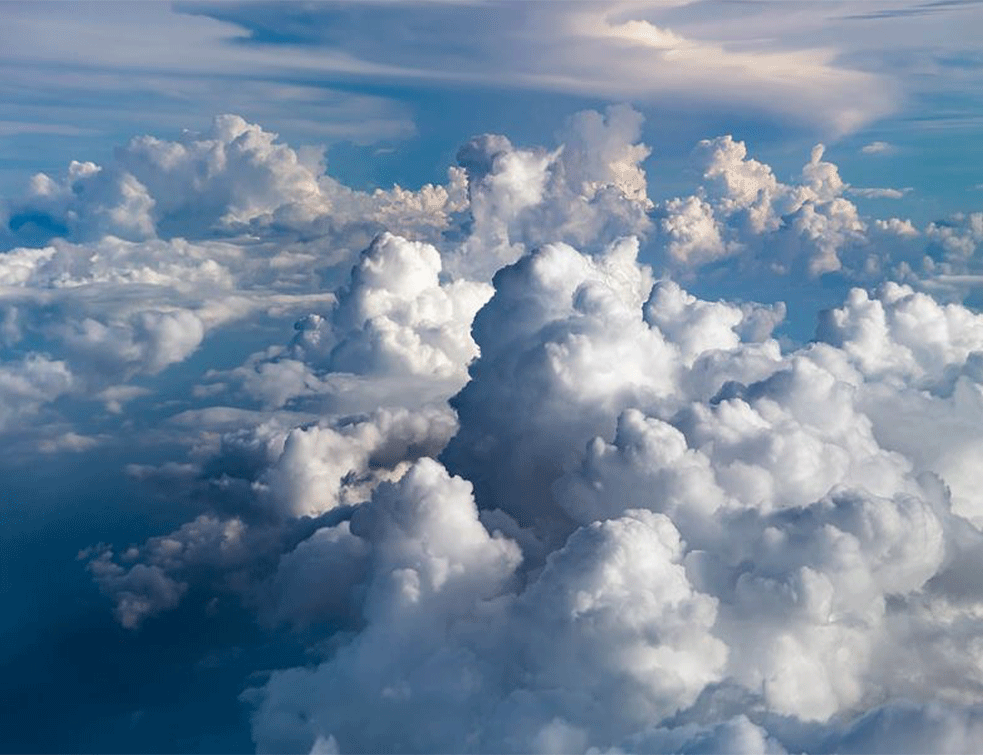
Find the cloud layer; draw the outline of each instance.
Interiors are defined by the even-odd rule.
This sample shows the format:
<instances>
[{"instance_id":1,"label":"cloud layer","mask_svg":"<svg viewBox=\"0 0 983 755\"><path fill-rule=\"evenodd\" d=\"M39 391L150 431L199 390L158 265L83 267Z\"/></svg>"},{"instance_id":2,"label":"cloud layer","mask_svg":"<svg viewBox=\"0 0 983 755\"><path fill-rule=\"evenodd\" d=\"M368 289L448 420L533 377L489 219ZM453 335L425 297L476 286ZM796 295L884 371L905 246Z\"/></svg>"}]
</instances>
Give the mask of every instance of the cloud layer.
<instances>
[{"instance_id":1,"label":"cloud layer","mask_svg":"<svg viewBox=\"0 0 983 755\"><path fill-rule=\"evenodd\" d=\"M123 626L138 631L179 606L195 617L231 600L268 631L309 640L308 663L242 681L255 744L263 752L771 752L968 751L980 745L982 509L976 465L983 448L983 317L958 300L975 279L983 233L977 213L918 227L901 218L866 218L820 144L797 177L785 183L729 135L702 141L692 156L700 180L690 193L658 204L649 200L639 113L625 106L572 116L551 147L517 146L502 135L479 135L461 147L444 185L360 193L327 176L319 157L235 116L220 116L206 133L131 140L107 166L73 162L62 177L36 176L24 196L6 202L0 270L0 423L8 442L48 453L82 452L135 439L158 450L157 461L128 465L128 474L193 512L181 527L138 543L116 543L114 532L79 555ZM813 341L796 343L780 335L786 305L702 299L686 289L705 270L822 285L833 273L858 285L819 317ZM232 359L222 349L239 337L248 356Z\"/></svg>"}]
</instances>

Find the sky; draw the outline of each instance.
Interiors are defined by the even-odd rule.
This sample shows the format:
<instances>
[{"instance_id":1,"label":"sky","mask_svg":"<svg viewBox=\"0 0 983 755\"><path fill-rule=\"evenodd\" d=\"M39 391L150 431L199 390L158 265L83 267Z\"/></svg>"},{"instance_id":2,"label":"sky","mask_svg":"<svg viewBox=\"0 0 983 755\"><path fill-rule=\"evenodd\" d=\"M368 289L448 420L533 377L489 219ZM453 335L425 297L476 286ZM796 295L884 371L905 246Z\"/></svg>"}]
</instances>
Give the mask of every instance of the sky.
<instances>
[{"instance_id":1,"label":"sky","mask_svg":"<svg viewBox=\"0 0 983 755\"><path fill-rule=\"evenodd\" d=\"M983 441L983 3L972 0L651 0L647 2L0 2L0 630L0 752L360 753L364 752L711 753L979 752L983 747L983 505L978 470Z\"/></svg>"}]
</instances>

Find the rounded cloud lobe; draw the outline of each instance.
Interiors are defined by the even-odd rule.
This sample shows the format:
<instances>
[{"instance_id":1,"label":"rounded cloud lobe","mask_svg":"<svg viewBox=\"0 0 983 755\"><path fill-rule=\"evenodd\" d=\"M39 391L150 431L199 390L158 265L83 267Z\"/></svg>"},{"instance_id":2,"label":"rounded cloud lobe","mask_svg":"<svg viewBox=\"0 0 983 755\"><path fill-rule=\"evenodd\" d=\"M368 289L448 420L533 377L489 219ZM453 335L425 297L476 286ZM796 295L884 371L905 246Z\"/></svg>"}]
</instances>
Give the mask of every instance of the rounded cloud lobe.
<instances>
[{"instance_id":1,"label":"rounded cloud lobe","mask_svg":"<svg viewBox=\"0 0 983 755\"><path fill-rule=\"evenodd\" d=\"M570 118L556 148L517 147L501 135L478 136L462 147L444 185L364 194L326 177L317 158L234 116L219 117L207 134L135 139L106 167L74 163L61 182L42 176L5 211L8 250L1 257L0 427L10 434L50 422L50 453L99 442L65 427L64 405L97 397L109 413L124 414L221 335L264 322L276 340L235 367L201 371L190 398L153 407L165 415L155 429L172 460L128 466L128 474L196 509L195 518L170 533L127 547L103 543L79 554L124 626L133 630L176 606L232 599L265 627L310 639L309 663L255 677L244 694L257 747L263 752L673 752L967 751L980 745L982 505L975 466L983 447L983 315L930 292L971 274L981 236L975 214L917 229L905 221L865 219L845 196L848 186L817 146L797 182L785 184L729 136L702 142L694 152L703 181L693 194L656 205L647 196L638 113L620 106ZM796 346L776 336L785 305L703 300L676 282L709 264L773 275L845 272L866 281L892 270L901 281L850 291L841 305L821 314L814 341Z\"/></svg>"}]
</instances>

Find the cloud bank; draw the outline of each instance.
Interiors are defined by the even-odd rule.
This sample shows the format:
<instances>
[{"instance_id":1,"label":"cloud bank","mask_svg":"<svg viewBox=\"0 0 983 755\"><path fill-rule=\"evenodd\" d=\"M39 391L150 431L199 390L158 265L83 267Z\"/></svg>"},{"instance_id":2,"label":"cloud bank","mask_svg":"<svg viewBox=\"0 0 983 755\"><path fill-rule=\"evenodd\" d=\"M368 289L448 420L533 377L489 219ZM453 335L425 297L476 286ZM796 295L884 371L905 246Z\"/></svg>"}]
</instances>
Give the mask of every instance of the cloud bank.
<instances>
[{"instance_id":1,"label":"cloud bank","mask_svg":"<svg viewBox=\"0 0 983 755\"><path fill-rule=\"evenodd\" d=\"M850 187L817 145L799 175L785 182L730 135L702 141L692 155L699 178L691 193L658 204L649 200L638 112L616 107L572 116L551 147L518 146L502 135L481 135L462 145L443 185L360 193L327 176L321 159L236 116L220 116L209 131L166 141L144 136L119 149L110 165L73 162L62 177L36 176L24 196L5 202L0 278L0 420L6 438L55 453L91 451L112 434L158 445L164 462L130 464L128 474L193 511L186 524L140 543L117 543L113 533L79 555L123 626L137 632L179 605L195 615L230 599L269 631L309 639L308 663L242 680L255 745L261 752L961 752L980 746L983 514L976 462L983 449L983 317L959 300L977 276L982 215L960 215L919 228L902 218L866 218L848 197ZM785 304L703 299L686 290L706 270L822 285L833 272L850 285L839 305L820 314L811 342L782 337ZM233 365L217 366L224 342L244 333L259 346ZM182 369L192 373L187 394L167 393Z\"/></svg>"}]
</instances>

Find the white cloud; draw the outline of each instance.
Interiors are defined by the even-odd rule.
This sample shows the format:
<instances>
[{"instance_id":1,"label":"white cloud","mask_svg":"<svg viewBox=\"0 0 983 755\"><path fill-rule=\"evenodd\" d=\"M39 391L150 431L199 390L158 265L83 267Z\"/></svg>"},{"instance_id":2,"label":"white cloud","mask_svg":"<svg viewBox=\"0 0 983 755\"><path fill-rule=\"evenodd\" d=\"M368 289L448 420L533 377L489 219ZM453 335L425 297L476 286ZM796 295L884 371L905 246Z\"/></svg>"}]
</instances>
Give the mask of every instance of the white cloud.
<instances>
[{"instance_id":1,"label":"white cloud","mask_svg":"<svg viewBox=\"0 0 983 755\"><path fill-rule=\"evenodd\" d=\"M726 136L700 142L693 156L704 181L693 194L661 203L653 213L659 220L655 240L667 267L684 276L707 265L725 263L734 271L754 271L756 278L771 275L819 275L840 271L849 278L877 284L887 271L894 277L924 288L964 297L976 274L975 253L980 240L978 213L961 213L919 229L908 219L866 217L848 197L855 196L871 199L904 199L913 189L852 187L841 178L837 166L824 160L824 146L816 145L798 183L779 182L769 166L748 156L745 144Z\"/></svg>"},{"instance_id":2,"label":"white cloud","mask_svg":"<svg viewBox=\"0 0 983 755\"><path fill-rule=\"evenodd\" d=\"M19 246L5 253L0 277L9 287L4 293L3 337L10 347L40 334L78 377L78 391L97 391L160 372L194 354L213 333L262 312L281 318L308 312L291 347L258 354L233 375L247 394L270 406L305 400L335 411L362 411L387 402L410 381L423 401L441 400L461 385L474 350L468 331L473 313L488 294L482 283L499 267L539 245L559 239L596 254L623 236L653 233L670 266L682 272L728 259L759 270L821 273L845 267L850 275L869 277L891 267L911 283L938 288L964 288L972 273L972 216L929 226L925 238L944 249L945 260L938 264L914 243L919 231L902 219L868 220L842 194L851 190L817 148L797 184L781 184L767 165L748 158L745 146L729 137L702 142L697 151L705 183L695 194L654 206L646 195L646 177L640 166L649 149L638 142L641 116L628 107L613 107L604 114L582 112L568 121L557 150L515 148L505 137L485 135L464 146L446 185L365 193L351 190L324 174L318 153L286 147L271 133L232 115L219 117L207 133L186 133L173 143L146 136L130 141L106 167L74 162L62 181L38 175L28 196L7 204L8 231L13 239L56 234L44 247ZM375 256L386 260L402 247L428 251L410 254L430 282L426 291L392 297L386 283L358 283L340 298L318 289L364 249L360 270ZM905 242L886 252L879 245L889 235ZM402 241L373 241L387 228Z\"/></svg>"},{"instance_id":3,"label":"white cloud","mask_svg":"<svg viewBox=\"0 0 983 755\"><path fill-rule=\"evenodd\" d=\"M697 265L728 256L740 255L758 265L785 272L802 266L811 276L836 271L843 265L840 255L844 250L865 243L867 227L854 205L841 195L850 187L843 182L835 165L822 160L825 148L819 144L812 150L811 159L802 169L802 183L787 185L779 182L769 166L748 157L745 144L727 136L700 142L695 155L705 182L690 198L672 200L661 207L663 240L670 261L687 265Z\"/></svg>"},{"instance_id":4,"label":"white cloud","mask_svg":"<svg viewBox=\"0 0 983 755\"><path fill-rule=\"evenodd\" d=\"M889 188L869 188L851 187L847 193L866 198L875 199L900 199L913 190L909 187L901 189Z\"/></svg>"},{"instance_id":5,"label":"white cloud","mask_svg":"<svg viewBox=\"0 0 983 755\"><path fill-rule=\"evenodd\" d=\"M30 417L48 403L72 390L75 386L76 379L66 363L60 360L53 360L45 354L32 353L20 360L3 362L0 366L0 430Z\"/></svg>"},{"instance_id":6,"label":"white cloud","mask_svg":"<svg viewBox=\"0 0 983 755\"><path fill-rule=\"evenodd\" d=\"M560 136L564 143L554 151L515 148L506 137L495 135L477 136L460 149L457 156L468 177L469 211L472 221L468 236L460 248L450 248L448 266L455 273L489 280L498 268L519 258L522 253L542 243L561 240L591 251L599 250L621 236L645 234L651 224L647 215L653 204L648 200L645 174L639 163L649 155L648 147L638 142L642 118L638 112L627 106L608 107L604 115L591 111L573 116Z\"/></svg>"},{"instance_id":7,"label":"white cloud","mask_svg":"<svg viewBox=\"0 0 983 755\"><path fill-rule=\"evenodd\" d=\"M326 598L302 597L305 588L295 581L309 574L298 571L308 558L320 559L317 533L325 517L339 510L343 519L350 515L348 507L363 502L381 482L400 478L415 458L437 454L457 428L453 415L445 408L413 412L403 409L378 411L369 417L350 418L299 426L295 417L233 413L217 424L200 414L188 420L204 431L197 463L131 467L131 476L159 483L169 496L179 489L205 488L213 499L226 496L226 505L219 512L204 514L173 532L118 554L108 547L87 554L90 569L103 590L113 598L124 626L135 627L149 616L177 605L188 584L198 581L220 591L225 578L244 599L265 604L265 614L276 621L301 623L319 618L311 612ZM264 585L260 575L298 543L302 545ZM338 537L326 535L336 546ZM241 570L241 577L228 577Z\"/></svg>"},{"instance_id":8,"label":"white cloud","mask_svg":"<svg viewBox=\"0 0 983 755\"><path fill-rule=\"evenodd\" d=\"M491 288L485 284L462 280L441 284L440 277L442 265L439 252L432 246L406 240L386 233L378 237L362 256L353 271L350 284L340 295L337 309L332 315L332 324L339 335L327 359L332 371L427 374L437 379L451 378L463 379L464 368L478 353L468 330L474 315L491 295ZM297 346L306 353L323 347L314 329L303 331Z\"/></svg>"},{"instance_id":9,"label":"white cloud","mask_svg":"<svg viewBox=\"0 0 983 755\"><path fill-rule=\"evenodd\" d=\"M883 141L873 141L863 146L860 151L861 153L866 155L889 154L897 150L894 146L887 142Z\"/></svg>"},{"instance_id":10,"label":"white cloud","mask_svg":"<svg viewBox=\"0 0 983 755\"><path fill-rule=\"evenodd\" d=\"M621 725L674 711L717 674L726 656L723 645L705 633L715 616L714 600L694 592L681 565L679 536L667 518L641 511L582 531L562 549L521 599L486 601L506 585L519 560L519 549L509 540L489 535L480 523L466 482L449 476L435 462L421 461L394 487L384 487L332 538L320 537L326 548L348 548L349 532L365 540L368 549L364 611L366 627L357 641L317 669L277 673L257 698L262 701L253 724L261 751L301 746L304 737L332 737L344 748L455 749L470 741L483 749L522 750L535 743L586 742L582 724L566 723L561 713L583 717L583 700L593 698L591 714L599 724L614 713ZM440 734L439 744L411 723L422 714ZM366 724L381 712L399 725L388 732ZM281 726L286 716L307 720L306 734ZM496 630L483 642L484 628L470 625L476 612ZM474 714L482 712L490 718L476 730ZM585 699L583 683L592 678L598 682ZM526 680L515 690L507 680L517 674ZM635 603L631 615L622 611L626 600ZM329 703L311 706L312 694ZM614 704L629 694L631 706ZM623 572L621 564L633 564L631 573Z\"/></svg>"},{"instance_id":11,"label":"white cloud","mask_svg":"<svg viewBox=\"0 0 983 755\"><path fill-rule=\"evenodd\" d=\"M685 265L695 266L725 256L736 249L732 241L729 248L722 238L722 228L714 216L712 207L704 200L697 196L690 196L685 199L675 198L665 204L666 215L661 222L661 231L668 238L667 251L671 258Z\"/></svg>"},{"instance_id":12,"label":"white cloud","mask_svg":"<svg viewBox=\"0 0 983 755\"><path fill-rule=\"evenodd\" d=\"M874 225L878 230L898 236L903 237L916 237L920 233L910 220L903 220L899 218L891 218L887 220L875 220Z\"/></svg>"},{"instance_id":13,"label":"white cloud","mask_svg":"<svg viewBox=\"0 0 983 755\"><path fill-rule=\"evenodd\" d=\"M815 41L815 13L801 13L802 22L774 32L768 14L750 12L724 34L707 26L701 13L670 28L659 18L680 4L653 2L632 5L592 3L534 5L520 11L496 4L460 7L452 2L416 9L413 22L400 7L365 10L305 7L284 14L266 9L213 6L127 7L110 14L100 7L73 14L56 7L10 13L3 63L13 81L42 81L51 89L72 93L73 86L118 96L133 89L155 95L177 113L181 103L205 112L217 102L251 107L264 117L286 120L285 112L312 132L332 121L342 121L345 136L364 139L364 129L386 136L406 134L406 116L392 103L380 102L363 114L365 97L331 92L343 105L326 112L314 86L338 76L370 82L412 82L419 85L519 87L614 99L673 101L682 97L707 109L761 112L828 132L850 131L895 108L901 86L889 75L872 73L842 63L859 43L844 35ZM260 31L282 26L290 30L273 43ZM88 65L65 73L64 64L80 60ZM370 17L375 35L360 34ZM392 45L392 39L408 39L406 45ZM240 89L248 89L254 96L240 97ZM280 86L261 86L273 78ZM787 23L790 14L776 14Z\"/></svg>"},{"instance_id":14,"label":"white cloud","mask_svg":"<svg viewBox=\"0 0 983 755\"><path fill-rule=\"evenodd\" d=\"M820 118L824 128L836 133L850 132L874 117L888 113L894 106L887 89L877 90L877 77L835 65L835 55L828 49L767 50L757 45L744 45L738 50L712 41L690 38L641 17L647 9L611 8L588 5L572 11L561 27L587 47L560 57L566 78L583 77L583 89L636 98L671 93L677 96L707 96L727 102L729 92L744 103L795 119ZM866 103L857 96L861 91L866 95Z\"/></svg>"},{"instance_id":15,"label":"white cloud","mask_svg":"<svg viewBox=\"0 0 983 755\"><path fill-rule=\"evenodd\" d=\"M8 204L8 226L15 240L30 233L87 241L111 235L131 240L174 237L203 238L266 230L332 236L343 249L349 244L364 244L384 228L404 232L431 233L448 225L446 213L460 209L462 186L425 186L416 193L396 186L391 191L355 192L325 175L320 150L294 149L280 142L277 135L234 115L221 115L201 134L186 131L174 142L150 136L137 137L115 152L113 162L106 167L73 161L61 181L39 173L32 179L27 196Z\"/></svg>"},{"instance_id":16,"label":"white cloud","mask_svg":"<svg viewBox=\"0 0 983 755\"><path fill-rule=\"evenodd\" d=\"M370 419L342 425L335 429L328 427L294 428L284 437L279 434L267 441L282 449L275 461L254 484L255 489L272 500L274 508L290 516L317 515L343 504L359 503L379 481L401 473L400 465L421 455L435 455L454 431L456 422L447 410L432 410L413 413L403 410L393 412L382 410Z\"/></svg>"},{"instance_id":17,"label":"white cloud","mask_svg":"<svg viewBox=\"0 0 983 755\"><path fill-rule=\"evenodd\" d=\"M352 191L325 175L319 159L236 117L219 118L208 133L133 141L104 167L76 163L62 181L40 178L15 211L49 235L33 247L23 235L0 258L0 426L37 425L35 450L92 452L117 434L159 450L162 458L129 467L130 475L194 511L190 522L136 546L100 546L82 555L123 625L134 629L181 604L229 598L270 628L285 624L313 642L309 664L252 681L253 734L261 750L479 751L714 750L793 752L904 741L944 749L976 740L981 672L978 659L983 511L976 471L983 448L983 317L919 291L930 282L975 275L983 230L977 213L917 228L907 220L865 218L846 196L851 189L817 145L798 178L786 184L730 136L700 142L701 187L657 206L648 197L638 112L622 107L572 117L553 148L517 147L503 136L478 136L463 147L445 185L367 193ZM798 345L775 339L786 306L700 299L670 277L730 263L748 275L834 271L862 279L896 269L912 282L850 291L842 305L822 315L814 342ZM221 338L244 332L255 340L230 357ZM632 26L652 44L684 44Z\"/></svg>"},{"instance_id":18,"label":"white cloud","mask_svg":"<svg viewBox=\"0 0 983 755\"><path fill-rule=\"evenodd\" d=\"M77 374L77 393L132 389L127 382L140 376L153 376L191 356L212 333L265 311L275 317L295 316L313 305L289 349L256 357L234 375L247 393L274 407L295 399L317 399L351 411L370 408L415 380L425 401L445 399L465 382L467 364L476 354L468 331L474 314L491 292L482 280L541 240L556 236L599 248L626 232L643 231L648 225L645 177L638 164L649 152L637 142L642 116L625 106L579 115L568 123L564 146L551 152L516 150L502 137L487 137L486 145L500 144L503 151L481 155L474 144L462 151L462 167L451 168L447 185L363 193L349 189L323 173L319 154L287 147L275 135L236 116L219 116L206 133L185 132L176 142L141 136L116 152L112 164L72 163L63 180L37 175L26 197L6 203L7 232L11 243L24 242L5 253L0 278L4 283L4 338L10 347L41 335ZM350 284L336 295L319 291L323 280L364 250ZM530 191L525 160L541 171L542 187ZM107 408L118 412L119 402L109 398ZM36 237L48 245L30 247Z\"/></svg>"},{"instance_id":19,"label":"white cloud","mask_svg":"<svg viewBox=\"0 0 983 755\"><path fill-rule=\"evenodd\" d=\"M63 451L82 452L98 447L101 443L105 442L106 438L81 435L71 430L62 435L43 440L38 445L39 450L45 453L55 453Z\"/></svg>"},{"instance_id":20,"label":"white cloud","mask_svg":"<svg viewBox=\"0 0 983 755\"><path fill-rule=\"evenodd\" d=\"M421 397L439 396L440 401L457 391L467 379L467 366L478 353L469 331L475 313L491 295L490 285L462 279L441 281L442 257L434 246L385 233L375 238L352 269L349 284L338 291L337 304L326 316L311 314L295 324L295 338L287 348L259 355L232 373L248 393L270 406L281 406L296 398L323 395L352 409L361 408L361 400L352 394L365 394L384 404L386 392L398 392L400 401L406 401L413 380L422 387Z\"/></svg>"},{"instance_id":21,"label":"white cloud","mask_svg":"<svg viewBox=\"0 0 983 755\"><path fill-rule=\"evenodd\" d=\"M983 241L983 211L966 215L956 215L949 222L932 223L926 230L927 235L940 245L947 261L956 261L969 260Z\"/></svg>"},{"instance_id":22,"label":"white cloud","mask_svg":"<svg viewBox=\"0 0 983 755\"><path fill-rule=\"evenodd\" d=\"M453 401L462 426L441 457L450 469L474 482L481 525L467 484L427 460L356 508L350 526L337 525L283 561L295 586L301 564L351 563L358 572L333 583L367 585L346 594L326 590L298 609L308 622L319 609L366 619L353 640L317 667L286 670L247 696L257 706L253 731L261 751L292 749L332 738L340 748L517 751L727 742L773 752L802 750L801 739L780 721L811 722L824 741L853 741L868 723L850 718L874 699L932 705L939 687L912 681L946 675L953 722L969 714L957 705L976 701L973 672L952 675L954 657L975 668L969 644L953 646L947 634L953 616L969 619L983 595L961 582L975 568L983 534L967 519L967 489L949 455L974 454L979 431L924 430L928 415L979 391L977 315L894 285L873 301L857 290L820 328L820 341L784 355L767 333L781 313L702 301L640 268L628 243L589 258L564 245L545 246L495 276L495 296L477 316L473 333L481 352L466 387ZM456 540L474 543L473 559L449 552L437 521L467 528ZM934 714L913 724L913 742L939 741ZM384 732L367 724L380 714L400 724ZM979 405L962 403L961 415L979 417ZM513 539L496 541L486 526ZM903 650L918 636L918 654Z\"/></svg>"},{"instance_id":23,"label":"white cloud","mask_svg":"<svg viewBox=\"0 0 983 755\"><path fill-rule=\"evenodd\" d=\"M110 389L118 392L148 389L126 384L139 376L153 376L191 356L215 330L261 315L295 318L312 307L330 307L336 296L321 290L322 278L340 261L346 264L385 227L438 241L452 214L467 205L462 171L453 168L448 187L427 185L415 192L398 187L369 194L353 191L324 175L318 155L285 146L272 134L235 116L222 116L205 135L187 132L176 142L141 136L117 152L110 166L73 162L62 181L38 174L25 197L5 203L7 243L24 243L6 251L0 264L2 335L5 346L18 349L38 341L74 375L70 391L79 397ZM467 329L474 311L483 302L482 283L438 284L439 256L431 250L432 292L394 312L365 312L364 342L371 340L372 327L388 324L402 331L381 331L381 349L410 358L414 346L399 339L413 333L441 364L430 365L453 383L447 392L455 391L470 357ZM255 390L276 404L303 389L279 388L268 380ZM447 331L432 344L431 317L444 317ZM15 414L26 415L46 402L23 403ZM106 407L118 413L121 403L109 395ZM306 367L297 373L303 384Z\"/></svg>"}]
</instances>

